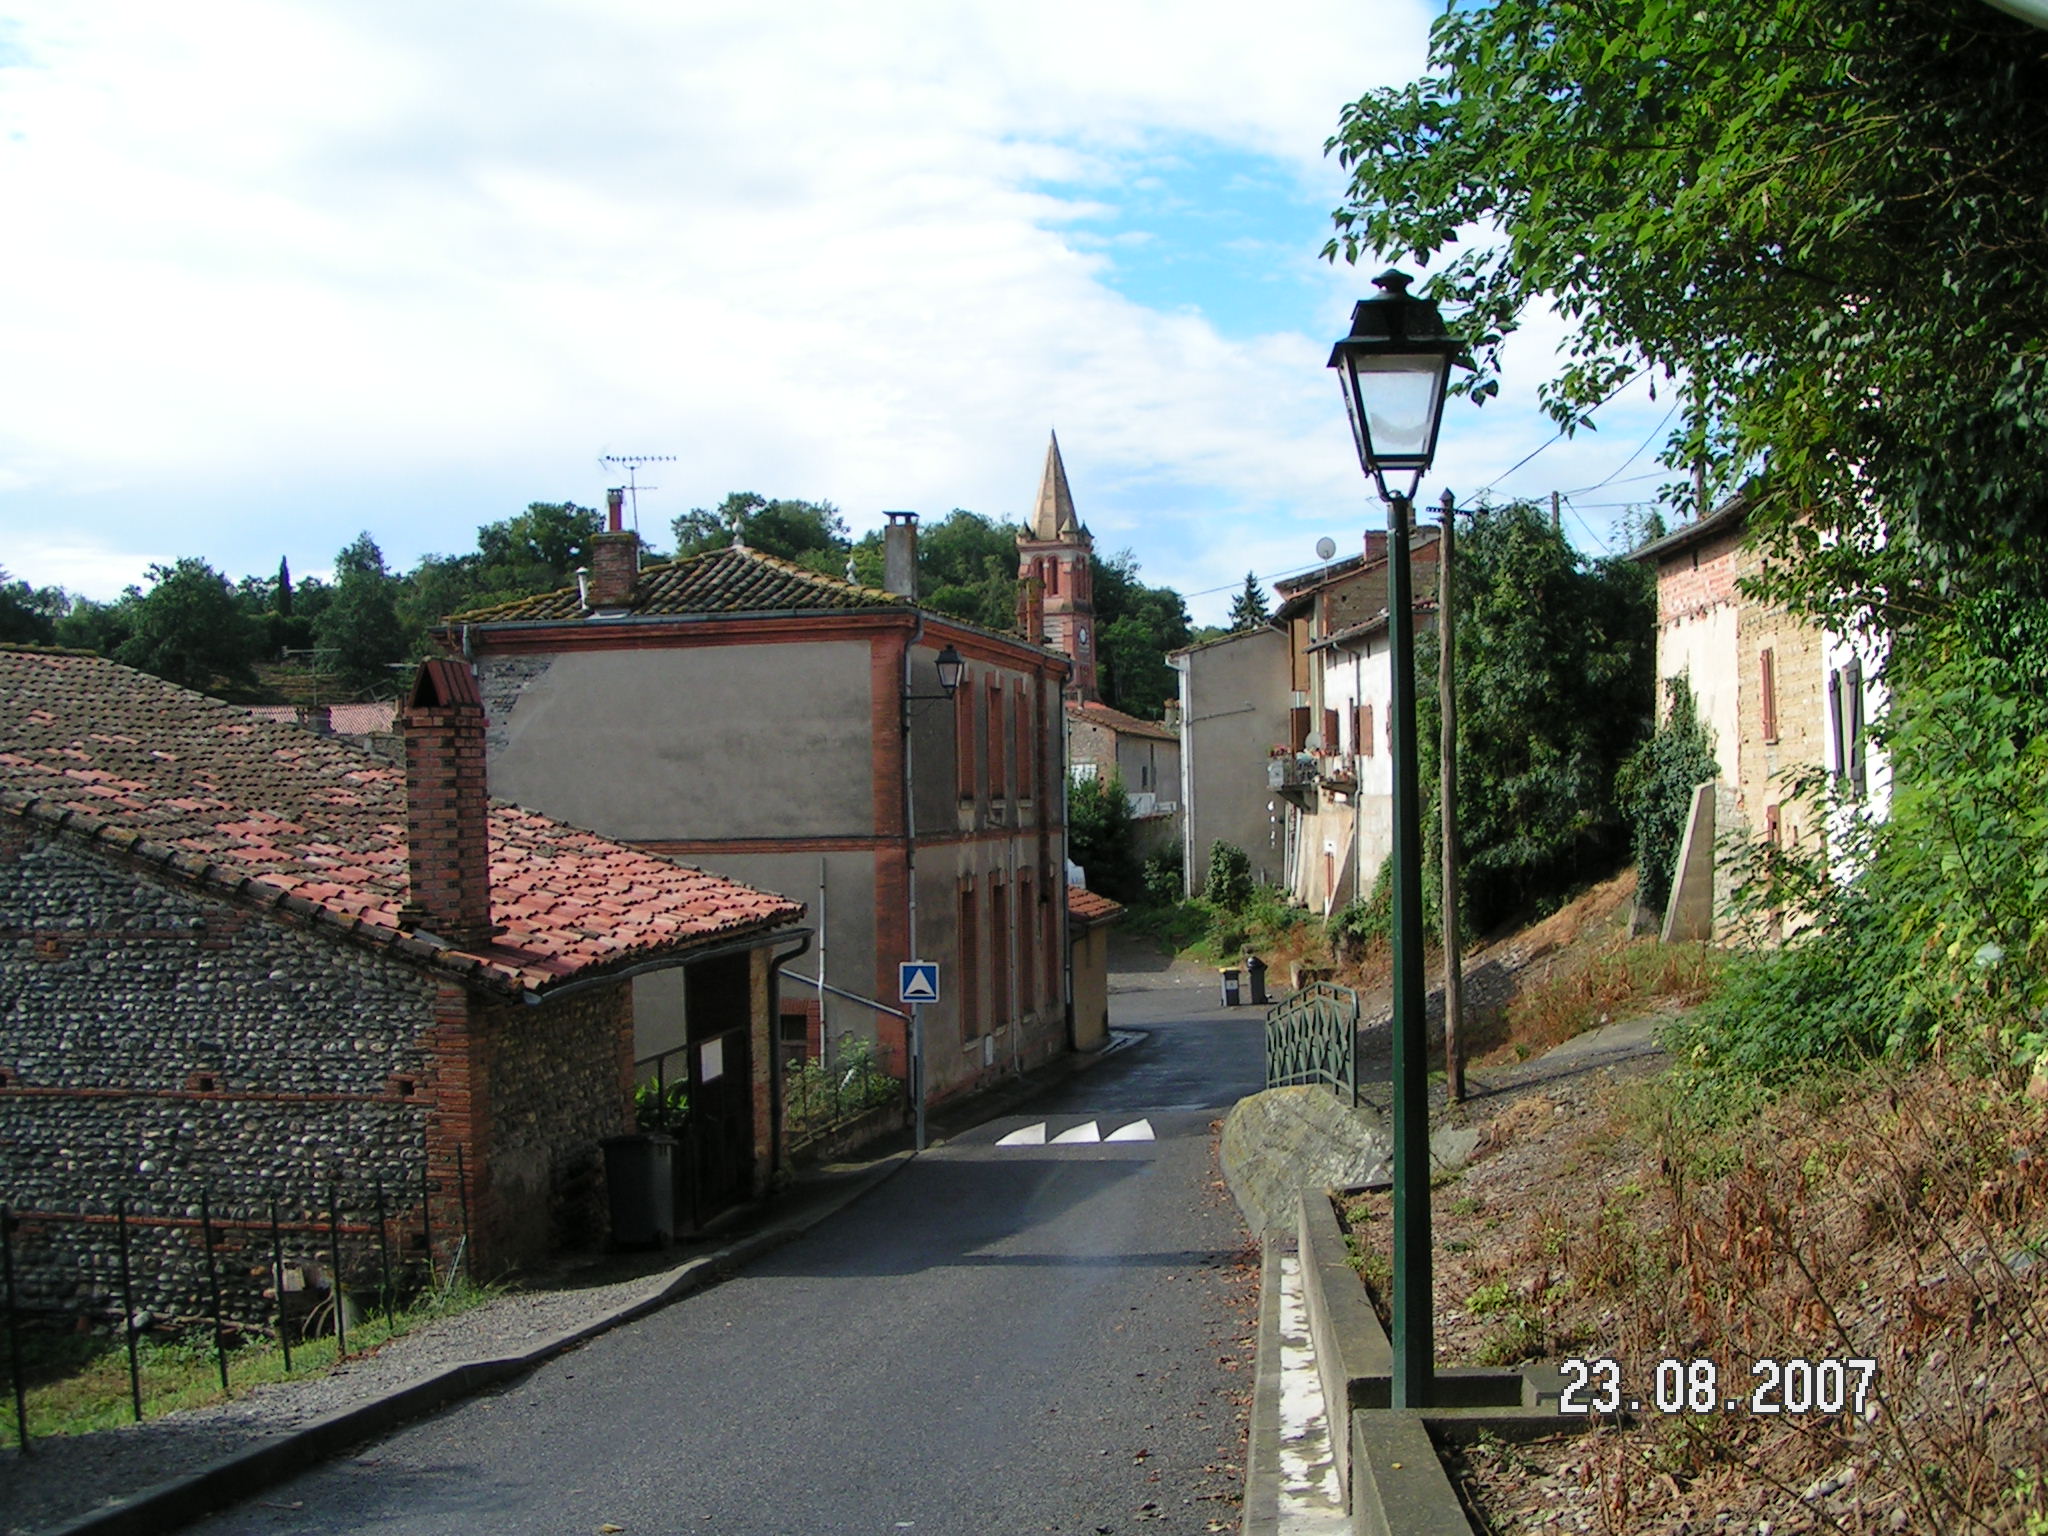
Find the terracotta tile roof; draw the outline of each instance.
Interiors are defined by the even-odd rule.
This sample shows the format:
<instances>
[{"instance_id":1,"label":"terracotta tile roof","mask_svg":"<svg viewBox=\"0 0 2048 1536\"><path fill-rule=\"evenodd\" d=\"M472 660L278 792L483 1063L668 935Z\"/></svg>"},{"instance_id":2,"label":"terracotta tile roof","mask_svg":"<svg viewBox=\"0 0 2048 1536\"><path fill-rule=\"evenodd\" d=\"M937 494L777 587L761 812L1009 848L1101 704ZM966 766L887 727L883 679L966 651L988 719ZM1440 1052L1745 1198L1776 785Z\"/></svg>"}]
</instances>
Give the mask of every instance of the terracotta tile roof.
<instances>
[{"instance_id":1,"label":"terracotta tile roof","mask_svg":"<svg viewBox=\"0 0 2048 1536\"><path fill-rule=\"evenodd\" d=\"M1096 701L1089 700L1068 704L1067 711L1069 718L1086 720L1103 725L1121 734L1140 736L1178 743L1178 732L1160 722L1140 719Z\"/></svg>"},{"instance_id":2,"label":"terracotta tile roof","mask_svg":"<svg viewBox=\"0 0 2048 1536\"><path fill-rule=\"evenodd\" d=\"M1125 912L1123 905L1107 897L1070 884L1067 888L1067 900L1070 922L1093 926L1120 918Z\"/></svg>"},{"instance_id":3,"label":"terracotta tile roof","mask_svg":"<svg viewBox=\"0 0 2048 1536\"><path fill-rule=\"evenodd\" d=\"M395 701L329 705L329 725L334 734L347 735L389 734L397 730ZM298 723L302 718L300 706L288 705L250 706L250 712L262 719L284 723Z\"/></svg>"},{"instance_id":4,"label":"terracotta tile roof","mask_svg":"<svg viewBox=\"0 0 2048 1536\"><path fill-rule=\"evenodd\" d=\"M646 568L640 572L629 614L637 616L865 609L907 606L907 599L810 570L764 552L738 545ZM582 620L589 615L575 586L550 593L453 615L449 623Z\"/></svg>"},{"instance_id":5,"label":"terracotta tile roof","mask_svg":"<svg viewBox=\"0 0 2048 1536\"><path fill-rule=\"evenodd\" d=\"M0 647L0 810L82 836L245 902L270 907L500 991L526 991L723 938L778 927L802 915L802 904L636 850L513 805L493 801L490 814L492 917L501 932L488 947L469 954L399 929L397 915L408 889L403 770L348 745L197 694L101 658Z\"/></svg>"}]
</instances>

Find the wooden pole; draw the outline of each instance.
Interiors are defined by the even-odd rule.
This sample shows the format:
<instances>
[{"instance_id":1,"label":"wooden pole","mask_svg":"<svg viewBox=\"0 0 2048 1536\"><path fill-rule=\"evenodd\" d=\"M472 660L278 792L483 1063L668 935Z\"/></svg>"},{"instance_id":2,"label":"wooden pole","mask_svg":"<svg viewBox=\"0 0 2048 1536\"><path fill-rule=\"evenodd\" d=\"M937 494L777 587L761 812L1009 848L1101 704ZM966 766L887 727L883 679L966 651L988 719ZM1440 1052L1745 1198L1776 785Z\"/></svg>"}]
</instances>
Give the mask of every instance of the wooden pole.
<instances>
[{"instance_id":1,"label":"wooden pole","mask_svg":"<svg viewBox=\"0 0 2048 1536\"><path fill-rule=\"evenodd\" d=\"M1458 925L1460 852L1456 800L1457 767L1456 752L1455 655L1452 590L1455 543L1455 504L1451 490L1443 491L1440 504L1442 521L1438 588L1439 690L1441 722L1440 753L1440 802L1442 822L1442 877L1441 926L1444 972L1444 1043L1448 1099L1455 1104L1465 1099L1464 1060L1462 1042L1462 960Z\"/></svg>"}]
</instances>

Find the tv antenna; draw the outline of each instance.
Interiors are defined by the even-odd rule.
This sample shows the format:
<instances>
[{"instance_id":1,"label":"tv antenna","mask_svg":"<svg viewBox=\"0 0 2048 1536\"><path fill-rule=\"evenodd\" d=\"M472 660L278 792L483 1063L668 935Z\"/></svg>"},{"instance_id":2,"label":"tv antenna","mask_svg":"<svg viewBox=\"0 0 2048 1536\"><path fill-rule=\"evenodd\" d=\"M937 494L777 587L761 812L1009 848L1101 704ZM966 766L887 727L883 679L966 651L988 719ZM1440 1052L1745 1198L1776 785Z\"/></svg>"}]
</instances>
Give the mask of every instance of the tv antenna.
<instances>
[{"instance_id":1,"label":"tv antenna","mask_svg":"<svg viewBox=\"0 0 2048 1536\"><path fill-rule=\"evenodd\" d=\"M676 461L677 455L620 455L604 454L600 461L607 465L622 465L628 469L628 496L633 516L634 531L638 533L637 490L643 488L637 485L637 471L640 466L656 463ZM659 486L651 485L644 489L655 490Z\"/></svg>"}]
</instances>

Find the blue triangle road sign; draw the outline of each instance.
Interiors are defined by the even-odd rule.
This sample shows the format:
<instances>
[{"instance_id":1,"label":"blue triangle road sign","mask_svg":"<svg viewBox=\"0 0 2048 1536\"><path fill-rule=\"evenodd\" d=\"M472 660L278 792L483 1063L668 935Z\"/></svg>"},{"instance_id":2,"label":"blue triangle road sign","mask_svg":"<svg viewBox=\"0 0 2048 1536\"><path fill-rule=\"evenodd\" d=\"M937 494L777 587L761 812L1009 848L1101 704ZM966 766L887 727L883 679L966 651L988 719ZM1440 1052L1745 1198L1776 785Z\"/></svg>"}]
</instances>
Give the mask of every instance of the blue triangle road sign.
<instances>
[{"instance_id":1,"label":"blue triangle road sign","mask_svg":"<svg viewBox=\"0 0 2048 1536\"><path fill-rule=\"evenodd\" d=\"M937 962L910 961L899 963L899 995L903 1004L934 1003L939 1000L939 966Z\"/></svg>"}]
</instances>

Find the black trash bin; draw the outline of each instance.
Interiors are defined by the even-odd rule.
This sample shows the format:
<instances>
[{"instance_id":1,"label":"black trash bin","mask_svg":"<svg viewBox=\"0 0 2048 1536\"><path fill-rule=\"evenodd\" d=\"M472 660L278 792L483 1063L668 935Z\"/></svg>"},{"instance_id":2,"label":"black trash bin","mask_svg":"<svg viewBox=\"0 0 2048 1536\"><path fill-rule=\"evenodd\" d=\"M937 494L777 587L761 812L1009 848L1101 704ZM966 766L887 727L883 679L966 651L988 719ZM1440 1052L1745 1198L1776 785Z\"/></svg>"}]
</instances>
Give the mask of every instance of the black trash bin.
<instances>
[{"instance_id":1,"label":"black trash bin","mask_svg":"<svg viewBox=\"0 0 2048 1536\"><path fill-rule=\"evenodd\" d=\"M1221 968L1222 990L1222 1002L1224 1006L1235 1007L1240 1005L1240 977L1237 968Z\"/></svg>"},{"instance_id":2,"label":"black trash bin","mask_svg":"<svg viewBox=\"0 0 2048 1536\"><path fill-rule=\"evenodd\" d=\"M1267 1004L1266 982L1267 964L1257 955L1246 955L1243 963L1249 994L1249 1000L1252 1004L1262 1006Z\"/></svg>"},{"instance_id":3,"label":"black trash bin","mask_svg":"<svg viewBox=\"0 0 2048 1536\"><path fill-rule=\"evenodd\" d=\"M617 1248L648 1249L666 1247L674 1238L674 1137L657 1133L631 1133L605 1138L601 1143L604 1154L612 1244Z\"/></svg>"}]
</instances>

